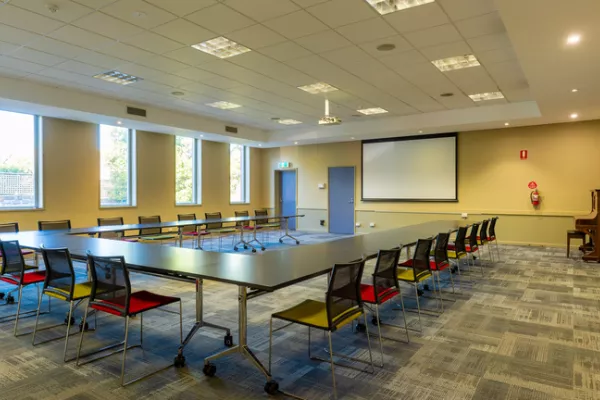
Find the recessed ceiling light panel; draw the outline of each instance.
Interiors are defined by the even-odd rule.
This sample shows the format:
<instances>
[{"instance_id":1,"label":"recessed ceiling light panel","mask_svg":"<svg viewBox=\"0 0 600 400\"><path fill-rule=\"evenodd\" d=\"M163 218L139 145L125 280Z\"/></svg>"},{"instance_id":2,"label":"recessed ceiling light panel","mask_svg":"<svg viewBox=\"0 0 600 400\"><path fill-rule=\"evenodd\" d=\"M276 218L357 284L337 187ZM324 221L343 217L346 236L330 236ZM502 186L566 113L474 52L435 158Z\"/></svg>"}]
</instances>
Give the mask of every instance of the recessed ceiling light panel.
<instances>
[{"instance_id":1,"label":"recessed ceiling light panel","mask_svg":"<svg viewBox=\"0 0 600 400\"><path fill-rule=\"evenodd\" d=\"M480 63L474 55L466 55L462 56L452 57L431 61L440 71L444 72L461 69L473 67L480 66Z\"/></svg>"},{"instance_id":2,"label":"recessed ceiling light panel","mask_svg":"<svg viewBox=\"0 0 600 400\"><path fill-rule=\"evenodd\" d=\"M205 105L215 108L226 110L233 109L241 107L242 106L234 103L232 103L223 101L220 101L212 103L208 103Z\"/></svg>"},{"instance_id":3,"label":"recessed ceiling light panel","mask_svg":"<svg viewBox=\"0 0 600 400\"><path fill-rule=\"evenodd\" d=\"M142 80L144 79L114 70L95 75L94 78L95 78L104 80L108 82L115 83L122 85L128 85Z\"/></svg>"},{"instance_id":4,"label":"recessed ceiling light panel","mask_svg":"<svg viewBox=\"0 0 600 400\"><path fill-rule=\"evenodd\" d=\"M365 109L357 110L359 112L365 115L373 115L387 113L388 111L382 108L369 108Z\"/></svg>"},{"instance_id":5,"label":"recessed ceiling light panel","mask_svg":"<svg viewBox=\"0 0 600 400\"><path fill-rule=\"evenodd\" d=\"M469 95L469 96L473 101L478 102L483 101L494 100L503 99L504 97L503 93L501 92L485 92L487 93L482 93Z\"/></svg>"},{"instance_id":6,"label":"recessed ceiling light panel","mask_svg":"<svg viewBox=\"0 0 600 400\"><path fill-rule=\"evenodd\" d=\"M196 49L215 56L222 59L231 57L235 56L251 51L250 49L226 38L222 37L223 36L193 45L191 46Z\"/></svg>"},{"instance_id":7,"label":"recessed ceiling light panel","mask_svg":"<svg viewBox=\"0 0 600 400\"><path fill-rule=\"evenodd\" d=\"M383 15L402 10L410 8L415 7L434 2L436 0L366 0L379 14Z\"/></svg>"},{"instance_id":8,"label":"recessed ceiling light panel","mask_svg":"<svg viewBox=\"0 0 600 400\"><path fill-rule=\"evenodd\" d=\"M325 93L335 91L339 90L338 89L326 83L322 82L317 82L319 83L297 87L300 89L309 93L314 94Z\"/></svg>"},{"instance_id":9,"label":"recessed ceiling light panel","mask_svg":"<svg viewBox=\"0 0 600 400\"><path fill-rule=\"evenodd\" d=\"M278 123L285 125L293 125L300 124L303 122L292 119L282 119L277 121L279 122Z\"/></svg>"}]
</instances>

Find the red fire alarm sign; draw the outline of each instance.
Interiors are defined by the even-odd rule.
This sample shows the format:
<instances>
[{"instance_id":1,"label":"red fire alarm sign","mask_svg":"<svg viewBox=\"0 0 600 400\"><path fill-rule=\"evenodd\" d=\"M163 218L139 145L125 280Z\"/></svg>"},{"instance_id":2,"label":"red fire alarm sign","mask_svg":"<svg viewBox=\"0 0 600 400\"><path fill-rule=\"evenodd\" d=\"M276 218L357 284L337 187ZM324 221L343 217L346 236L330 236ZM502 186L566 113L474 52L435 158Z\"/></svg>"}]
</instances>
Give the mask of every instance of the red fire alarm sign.
<instances>
[{"instance_id":1,"label":"red fire alarm sign","mask_svg":"<svg viewBox=\"0 0 600 400\"><path fill-rule=\"evenodd\" d=\"M536 182L535 181L531 181L530 183L529 181L528 188L533 190L537 188L538 187Z\"/></svg>"},{"instance_id":2,"label":"red fire alarm sign","mask_svg":"<svg viewBox=\"0 0 600 400\"><path fill-rule=\"evenodd\" d=\"M528 156L528 151L526 150L521 150L520 153L520 159L522 160L526 160Z\"/></svg>"}]
</instances>

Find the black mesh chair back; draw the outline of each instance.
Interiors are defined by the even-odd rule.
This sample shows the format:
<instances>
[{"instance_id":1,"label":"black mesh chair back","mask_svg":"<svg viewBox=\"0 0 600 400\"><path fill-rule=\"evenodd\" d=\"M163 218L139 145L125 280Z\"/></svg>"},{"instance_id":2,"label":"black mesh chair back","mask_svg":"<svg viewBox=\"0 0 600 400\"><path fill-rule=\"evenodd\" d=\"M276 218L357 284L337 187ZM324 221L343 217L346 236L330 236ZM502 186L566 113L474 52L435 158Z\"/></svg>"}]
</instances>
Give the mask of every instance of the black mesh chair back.
<instances>
[{"instance_id":1,"label":"black mesh chair back","mask_svg":"<svg viewBox=\"0 0 600 400\"><path fill-rule=\"evenodd\" d=\"M360 285L365 264L365 260L360 260L355 262L344 264L335 264L332 271L326 296L327 317L330 330L335 330L336 326L344 321L346 316L352 315L360 309L362 309L362 301L360 289Z\"/></svg>"},{"instance_id":2,"label":"black mesh chair back","mask_svg":"<svg viewBox=\"0 0 600 400\"><path fill-rule=\"evenodd\" d=\"M72 229L71 228L71 221L69 220L57 220L55 221L38 221L38 227L39 231L58 230Z\"/></svg>"},{"instance_id":3,"label":"black mesh chair back","mask_svg":"<svg viewBox=\"0 0 600 400\"><path fill-rule=\"evenodd\" d=\"M72 260L69 250L66 248L60 248L48 249L42 248L42 253L46 270L46 278L44 284L44 290L51 290L53 288L59 289L69 294L69 298L72 298L75 281L75 275L73 267Z\"/></svg>"},{"instance_id":4,"label":"black mesh chair back","mask_svg":"<svg viewBox=\"0 0 600 400\"><path fill-rule=\"evenodd\" d=\"M415 278L419 277L425 273L430 272L430 255L433 242L433 239L419 239L416 245L412 262L412 266L415 271Z\"/></svg>"},{"instance_id":5,"label":"black mesh chair back","mask_svg":"<svg viewBox=\"0 0 600 400\"><path fill-rule=\"evenodd\" d=\"M455 247L456 254L463 253L467 252L466 251L466 246L465 246L467 231L468 227L464 226L459 228L456 236Z\"/></svg>"},{"instance_id":6,"label":"black mesh chair back","mask_svg":"<svg viewBox=\"0 0 600 400\"><path fill-rule=\"evenodd\" d=\"M97 218L98 226L108 226L123 225L124 221L122 217L110 217L108 218ZM118 238L124 236L124 231L117 231L113 232L102 232L98 234L98 238L107 238L111 239L114 238Z\"/></svg>"},{"instance_id":7,"label":"black mesh chair back","mask_svg":"<svg viewBox=\"0 0 600 400\"><path fill-rule=\"evenodd\" d=\"M137 221L141 224L160 223L162 218L158 215L154 216L139 216ZM143 228L139 230L139 234L140 236L149 235L154 235L161 234L162 232L162 228Z\"/></svg>"},{"instance_id":8,"label":"black mesh chair back","mask_svg":"<svg viewBox=\"0 0 600 400\"><path fill-rule=\"evenodd\" d=\"M12 222L14 223L1 223L0 226L0 233L18 233L19 231L19 226L17 222Z\"/></svg>"},{"instance_id":9,"label":"black mesh chair back","mask_svg":"<svg viewBox=\"0 0 600 400\"><path fill-rule=\"evenodd\" d=\"M489 228L489 237L493 240L494 240L496 236L495 231L495 226L498 219L498 217L493 217L491 220L491 222Z\"/></svg>"},{"instance_id":10,"label":"black mesh chair back","mask_svg":"<svg viewBox=\"0 0 600 400\"><path fill-rule=\"evenodd\" d=\"M480 240L482 243L487 241L488 236L488 232L489 220L484 220L481 225L480 231L479 234Z\"/></svg>"},{"instance_id":11,"label":"black mesh chair back","mask_svg":"<svg viewBox=\"0 0 600 400\"><path fill-rule=\"evenodd\" d=\"M208 220L218 220L222 219L222 217L220 212L216 212L212 213L205 213L205 219ZM219 221L220 222L211 222L206 224L206 228L209 230L214 229L219 229L223 227L223 223Z\"/></svg>"},{"instance_id":12,"label":"black mesh chair back","mask_svg":"<svg viewBox=\"0 0 600 400\"><path fill-rule=\"evenodd\" d=\"M450 233L439 233L437 237L434 252L434 260L436 266L449 262L448 257L448 246L450 235Z\"/></svg>"},{"instance_id":13,"label":"black mesh chair back","mask_svg":"<svg viewBox=\"0 0 600 400\"><path fill-rule=\"evenodd\" d=\"M264 209L260 209L262 210L255 210L255 216L259 217L262 216L268 216L268 210ZM265 225L269 223L268 219L266 218L264 219L260 219L255 221L256 224L259 225Z\"/></svg>"},{"instance_id":14,"label":"black mesh chair back","mask_svg":"<svg viewBox=\"0 0 600 400\"><path fill-rule=\"evenodd\" d=\"M177 215L178 219L178 221L188 221L197 220L195 212L190 214L179 214ZM181 231L184 233L190 233L197 232L197 226L195 225L188 225L190 226L185 226L181 227Z\"/></svg>"},{"instance_id":15,"label":"black mesh chair back","mask_svg":"<svg viewBox=\"0 0 600 400\"><path fill-rule=\"evenodd\" d=\"M130 302L131 290L131 286L128 273L123 256L103 257L88 255L88 267L91 273L92 283L90 302L99 304L117 311L123 316L128 315Z\"/></svg>"},{"instance_id":16,"label":"black mesh chair back","mask_svg":"<svg viewBox=\"0 0 600 400\"><path fill-rule=\"evenodd\" d=\"M398 289L397 275L396 271L400 256L401 248L395 248L397 249L385 250L379 250L373 275L373 287L377 304L380 304L381 300L389 293L390 289Z\"/></svg>"},{"instance_id":17,"label":"black mesh chair back","mask_svg":"<svg viewBox=\"0 0 600 400\"><path fill-rule=\"evenodd\" d=\"M480 224L479 223L475 223L471 226L471 230L468 239L468 243L470 247L471 251L477 247L477 237Z\"/></svg>"},{"instance_id":18,"label":"black mesh chair back","mask_svg":"<svg viewBox=\"0 0 600 400\"><path fill-rule=\"evenodd\" d=\"M247 211L235 211L235 217L249 217L249 212ZM249 225L249 221L240 221L236 222L236 227L245 226Z\"/></svg>"},{"instance_id":19,"label":"black mesh chair back","mask_svg":"<svg viewBox=\"0 0 600 400\"><path fill-rule=\"evenodd\" d=\"M23 274L25 270L25 263L21 249L18 241L0 241L0 253L2 262L1 266L0 275L13 274Z\"/></svg>"}]
</instances>

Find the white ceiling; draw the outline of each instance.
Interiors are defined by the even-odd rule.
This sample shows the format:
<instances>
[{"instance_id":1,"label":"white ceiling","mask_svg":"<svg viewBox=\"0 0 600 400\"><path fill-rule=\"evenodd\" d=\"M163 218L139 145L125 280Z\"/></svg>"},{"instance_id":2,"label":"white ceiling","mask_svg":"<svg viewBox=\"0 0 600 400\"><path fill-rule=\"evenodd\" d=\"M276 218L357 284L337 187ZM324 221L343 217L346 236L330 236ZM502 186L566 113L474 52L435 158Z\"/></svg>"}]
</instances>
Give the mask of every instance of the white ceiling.
<instances>
[{"instance_id":1,"label":"white ceiling","mask_svg":"<svg viewBox=\"0 0 600 400\"><path fill-rule=\"evenodd\" d=\"M557 19L576 16L566 2L535 0L444 0L382 16L362 0L0 0L0 75L25 81L27 90L12 89L16 101L41 102L32 83L62 89L66 98L72 90L199 117L204 116L245 126L254 134L245 138L260 141L266 145L285 144L310 136L312 141L348 140L351 135L369 137L395 134L390 125L397 126L397 133L497 127L507 119L519 118L522 124L555 122L569 118L560 104L552 106L550 117L542 106L542 119L534 102L551 93L560 99L569 96L564 87L554 90L551 79L565 78L565 69L550 73L554 60L539 66L540 55L563 50L559 45L565 30L556 38ZM193 44L222 35L248 47L253 51L222 60L189 47ZM310 95L296 87L321 81L326 82L340 89L328 94L334 114L345 121L337 130L316 125L323 112L324 95ZM482 66L443 73L431 65L431 60L474 53ZM94 79L93 75L114 69L145 79L126 87ZM501 90L507 99L475 103L467 95ZM223 111L204 105L216 101L226 101L243 105L238 109ZM383 107L389 114L356 117L358 108ZM290 127L271 121L272 117L301 120L304 124ZM60 106L94 114L95 110L80 103ZM577 0L595 9L588 17L600 15L596 0ZM375 50L382 43L395 43L396 49L387 53ZM541 41L557 40L555 48L537 47ZM194 131L194 126L179 126L173 121L165 125ZM557 25L567 31L576 20ZM0 97L10 100L11 96L0 86ZM444 92L454 92L454 97L439 97ZM183 91L185 95L177 98L172 91ZM585 7L578 7L578 14L586 15ZM566 13L554 11L559 4ZM48 6L57 6L55 13Z\"/></svg>"}]
</instances>

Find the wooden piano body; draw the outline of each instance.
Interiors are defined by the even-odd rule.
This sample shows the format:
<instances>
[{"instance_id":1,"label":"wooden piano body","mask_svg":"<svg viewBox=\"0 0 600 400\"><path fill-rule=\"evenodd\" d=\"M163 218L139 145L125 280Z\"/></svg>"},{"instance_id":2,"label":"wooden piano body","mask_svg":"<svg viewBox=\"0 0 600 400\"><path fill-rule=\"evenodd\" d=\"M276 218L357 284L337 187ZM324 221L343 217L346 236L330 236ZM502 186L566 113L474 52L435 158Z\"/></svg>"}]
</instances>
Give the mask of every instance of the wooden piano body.
<instances>
[{"instance_id":1,"label":"wooden piano body","mask_svg":"<svg viewBox=\"0 0 600 400\"><path fill-rule=\"evenodd\" d=\"M598 213L600 203L600 189L592 190L592 210L590 214L585 216L575 216L576 222L575 220L576 229L586 233L590 238L590 242L581 248L584 252L583 260L586 261L600 262L600 213Z\"/></svg>"}]
</instances>

